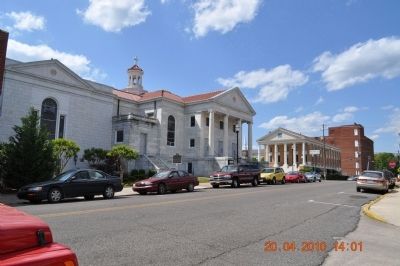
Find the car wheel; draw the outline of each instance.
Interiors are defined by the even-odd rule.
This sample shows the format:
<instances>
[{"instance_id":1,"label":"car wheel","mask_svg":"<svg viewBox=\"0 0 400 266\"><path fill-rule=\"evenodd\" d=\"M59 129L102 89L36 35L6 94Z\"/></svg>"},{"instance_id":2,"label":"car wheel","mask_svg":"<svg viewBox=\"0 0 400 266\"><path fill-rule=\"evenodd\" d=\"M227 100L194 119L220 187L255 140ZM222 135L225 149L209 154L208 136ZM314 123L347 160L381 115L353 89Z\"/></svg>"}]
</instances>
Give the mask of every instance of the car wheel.
<instances>
[{"instance_id":1,"label":"car wheel","mask_svg":"<svg viewBox=\"0 0 400 266\"><path fill-rule=\"evenodd\" d=\"M285 178L282 178L281 183L282 185L286 183L286 182Z\"/></svg>"},{"instance_id":2,"label":"car wheel","mask_svg":"<svg viewBox=\"0 0 400 266\"><path fill-rule=\"evenodd\" d=\"M219 188L219 184L212 184L212 187L215 188Z\"/></svg>"},{"instance_id":3,"label":"car wheel","mask_svg":"<svg viewBox=\"0 0 400 266\"><path fill-rule=\"evenodd\" d=\"M140 191L139 194L142 195L146 195L147 193L147 191Z\"/></svg>"},{"instance_id":4,"label":"car wheel","mask_svg":"<svg viewBox=\"0 0 400 266\"><path fill-rule=\"evenodd\" d=\"M62 193L60 189L56 188L52 188L52 190L51 188L48 194L48 201L51 203L57 203L61 201L62 197Z\"/></svg>"},{"instance_id":5,"label":"car wheel","mask_svg":"<svg viewBox=\"0 0 400 266\"><path fill-rule=\"evenodd\" d=\"M252 182L252 186L258 186L258 178L256 177L254 177Z\"/></svg>"},{"instance_id":6,"label":"car wheel","mask_svg":"<svg viewBox=\"0 0 400 266\"><path fill-rule=\"evenodd\" d=\"M187 188L188 193L189 192L193 192L194 190L194 185L191 183L190 183Z\"/></svg>"},{"instance_id":7,"label":"car wheel","mask_svg":"<svg viewBox=\"0 0 400 266\"><path fill-rule=\"evenodd\" d=\"M239 182L237 178L235 178L234 180L233 178L232 184L232 188L238 188L239 186Z\"/></svg>"},{"instance_id":8,"label":"car wheel","mask_svg":"<svg viewBox=\"0 0 400 266\"><path fill-rule=\"evenodd\" d=\"M159 184L158 189L158 194L161 194L159 195L164 194L166 193L166 188L164 184Z\"/></svg>"},{"instance_id":9,"label":"car wheel","mask_svg":"<svg viewBox=\"0 0 400 266\"><path fill-rule=\"evenodd\" d=\"M358 186L356 189L357 192L361 192L361 190Z\"/></svg>"},{"instance_id":10,"label":"car wheel","mask_svg":"<svg viewBox=\"0 0 400 266\"><path fill-rule=\"evenodd\" d=\"M84 196L85 200L93 200L95 196L93 195L86 195Z\"/></svg>"},{"instance_id":11,"label":"car wheel","mask_svg":"<svg viewBox=\"0 0 400 266\"><path fill-rule=\"evenodd\" d=\"M114 192L115 194L114 188L111 186L107 186L104 191L103 193L103 197L106 199L110 199L114 197Z\"/></svg>"},{"instance_id":12,"label":"car wheel","mask_svg":"<svg viewBox=\"0 0 400 266\"><path fill-rule=\"evenodd\" d=\"M276 185L276 180L274 176L271 183L273 184L271 185Z\"/></svg>"},{"instance_id":13,"label":"car wheel","mask_svg":"<svg viewBox=\"0 0 400 266\"><path fill-rule=\"evenodd\" d=\"M321 179L319 179L319 182L321 182Z\"/></svg>"}]
</instances>

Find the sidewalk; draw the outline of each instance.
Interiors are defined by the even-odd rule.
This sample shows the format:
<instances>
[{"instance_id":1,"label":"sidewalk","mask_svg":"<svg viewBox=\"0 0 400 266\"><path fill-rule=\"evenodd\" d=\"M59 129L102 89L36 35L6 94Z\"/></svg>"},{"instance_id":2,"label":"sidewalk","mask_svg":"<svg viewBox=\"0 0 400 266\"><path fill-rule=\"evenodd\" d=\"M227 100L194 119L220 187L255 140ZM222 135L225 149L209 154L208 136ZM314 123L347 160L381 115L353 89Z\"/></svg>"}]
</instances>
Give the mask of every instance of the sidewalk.
<instances>
[{"instance_id":1,"label":"sidewalk","mask_svg":"<svg viewBox=\"0 0 400 266\"><path fill-rule=\"evenodd\" d=\"M0 203L1 203L12 206L16 206L27 202L28 201L18 199L15 193L6 194L2 193L0 193ZM139 193L134 192L131 187L124 187L122 191L118 192L115 193L116 196L125 196L136 195ZM208 183L200 183L199 186L196 186L195 189L204 189L211 188L211 185Z\"/></svg>"},{"instance_id":2,"label":"sidewalk","mask_svg":"<svg viewBox=\"0 0 400 266\"><path fill-rule=\"evenodd\" d=\"M362 211L360 221L355 231L338 240L346 243L350 243L354 241L358 242L362 242L363 247L363 251L356 252L346 251L345 252L331 251L328 256L323 265L372 265L400 265L399 260L398 253L400 249L400 189L396 188L389 193L366 205Z\"/></svg>"}]
</instances>

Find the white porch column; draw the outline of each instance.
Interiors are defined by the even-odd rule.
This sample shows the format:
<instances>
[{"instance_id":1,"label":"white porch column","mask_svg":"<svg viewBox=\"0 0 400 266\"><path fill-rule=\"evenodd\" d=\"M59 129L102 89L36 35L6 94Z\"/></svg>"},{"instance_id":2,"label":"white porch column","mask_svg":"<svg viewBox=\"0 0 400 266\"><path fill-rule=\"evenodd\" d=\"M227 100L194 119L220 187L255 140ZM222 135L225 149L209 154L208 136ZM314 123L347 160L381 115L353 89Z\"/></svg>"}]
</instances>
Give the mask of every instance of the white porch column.
<instances>
[{"instance_id":1,"label":"white porch column","mask_svg":"<svg viewBox=\"0 0 400 266\"><path fill-rule=\"evenodd\" d=\"M278 163L278 148L277 144L274 144L274 167L278 167L279 166Z\"/></svg>"},{"instance_id":2,"label":"white porch column","mask_svg":"<svg viewBox=\"0 0 400 266\"><path fill-rule=\"evenodd\" d=\"M284 143L284 163L283 167L286 168L288 168L287 159L287 143Z\"/></svg>"},{"instance_id":3,"label":"white porch column","mask_svg":"<svg viewBox=\"0 0 400 266\"><path fill-rule=\"evenodd\" d=\"M239 143L238 147L239 161L242 156L242 121L240 118L238 121L239 129L240 127L239 132Z\"/></svg>"},{"instance_id":4,"label":"white porch column","mask_svg":"<svg viewBox=\"0 0 400 266\"><path fill-rule=\"evenodd\" d=\"M252 159L252 122L248 122L248 160L251 161Z\"/></svg>"},{"instance_id":5,"label":"white porch column","mask_svg":"<svg viewBox=\"0 0 400 266\"><path fill-rule=\"evenodd\" d=\"M296 169L297 171L297 163L296 156L297 148L296 143L293 143L293 165Z\"/></svg>"},{"instance_id":6,"label":"white porch column","mask_svg":"<svg viewBox=\"0 0 400 266\"><path fill-rule=\"evenodd\" d=\"M265 161L269 163L270 163L270 154L269 145L265 144L264 147L265 145Z\"/></svg>"},{"instance_id":7,"label":"white porch column","mask_svg":"<svg viewBox=\"0 0 400 266\"><path fill-rule=\"evenodd\" d=\"M230 116L226 115L224 117L224 132L223 149L223 155L226 157L230 156L229 155L229 151L228 153L229 147L229 137L228 133L229 127L228 120L229 122L229 117Z\"/></svg>"},{"instance_id":8,"label":"white porch column","mask_svg":"<svg viewBox=\"0 0 400 266\"><path fill-rule=\"evenodd\" d=\"M214 112L215 111L211 110L209 112L209 139L208 137L209 145L209 156L214 156Z\"/></svg>"},{"instance_id":9,"label":"white porch column","mask_svg":"<svg viewBox=\"0 0 400 266\"><path fill-rule=\"evenodd\" d=\"M200 114L199 124L200 130L200 141L199 146L200 144L199 151L199 157L201 157L201 158L205 156L204 152L205 144L205 123L204 114L202 111Z\"/></svg>"},{"instance_id":10,"label":"white porch column","mask_svg":"<svg viewBox=\"0 0 400 266\"><path fill-rule=\"evenodd\" d=\"M260 145L258 145L257 161L260 162L261 160L260 147Z\"/></svg>"},{"instance_id":11,"label":"white porch column","mask_svg":"<svg viewBox=\"0 0 400 266\"><path fill-rule=\"evenodd\" d=\"M303 156L302 160L302 164L305 165L306 165L306 160L305 145L306 147L305 142L303 142L302 145L302 158Z\"/></svg>"}]
</instances>

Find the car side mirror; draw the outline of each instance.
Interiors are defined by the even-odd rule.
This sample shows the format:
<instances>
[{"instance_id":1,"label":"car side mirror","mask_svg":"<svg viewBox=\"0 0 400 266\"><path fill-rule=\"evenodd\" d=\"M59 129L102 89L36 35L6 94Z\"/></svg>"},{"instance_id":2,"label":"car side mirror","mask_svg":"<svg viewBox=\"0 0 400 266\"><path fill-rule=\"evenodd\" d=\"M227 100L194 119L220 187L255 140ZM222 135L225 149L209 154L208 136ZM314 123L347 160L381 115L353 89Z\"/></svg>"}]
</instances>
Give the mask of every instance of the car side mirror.
<instances>
[{"instance_id":1,"label":"car side mirror","mask_svg":"<svg viewBox=\"0 0 400 266\"><path fill-rule=\"evenodd\" d=\"M77 177L76 176L72 176L69 181L71 182L77 179Z\"/></svg>"}]
</instances>

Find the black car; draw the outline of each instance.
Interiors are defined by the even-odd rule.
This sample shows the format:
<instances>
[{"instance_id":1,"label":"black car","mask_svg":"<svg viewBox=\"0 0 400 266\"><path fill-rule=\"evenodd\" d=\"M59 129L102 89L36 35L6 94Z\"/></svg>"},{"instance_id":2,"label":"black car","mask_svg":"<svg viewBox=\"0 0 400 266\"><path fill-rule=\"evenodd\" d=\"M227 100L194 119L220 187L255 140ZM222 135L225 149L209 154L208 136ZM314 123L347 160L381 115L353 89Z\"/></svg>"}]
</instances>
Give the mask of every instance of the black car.
<instances>
[{"instance_id":1,"label":"black car","mask_svg":"<svg viewBox=\"0 0 400 266\"><path fill-rule=\"evenodd\" d=\"M114 198L114 193L122 190L123 188L121 181L119 177L109 175L99 170L87 169L76 169L72 170L69 170L47 181L27 185L19 189L17 195L19 199L25 199L37 203L47 199L50 203L60 202L63 198L67 198L83 196L87 200L93 199L95 195L103 195L104 198L109 199Z\"/></svg>"}]
</instances>

